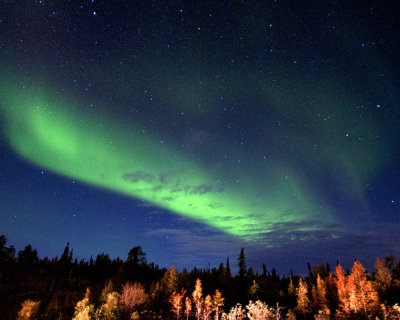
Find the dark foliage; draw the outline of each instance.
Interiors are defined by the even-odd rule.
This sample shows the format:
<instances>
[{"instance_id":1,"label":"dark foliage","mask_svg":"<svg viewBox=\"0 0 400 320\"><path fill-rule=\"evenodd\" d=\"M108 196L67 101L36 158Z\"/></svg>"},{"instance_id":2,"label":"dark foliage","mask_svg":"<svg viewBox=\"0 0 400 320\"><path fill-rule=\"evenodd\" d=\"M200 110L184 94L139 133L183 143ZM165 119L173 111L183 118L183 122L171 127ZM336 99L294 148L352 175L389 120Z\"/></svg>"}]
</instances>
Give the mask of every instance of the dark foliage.
<instances>
[{"instance_id":1,"label":"dark foliage","mask_svg":"<svg viewBox=\"0 0 400 320\"><path fill-rule=\"evenodd\" d=\"M244 249L242 249L238 258L239 274L232 276L228 258L225 265L221 263L218 268L194 269L189 272L185 270L179 273L175 268L161 269L153 263L148 263L141 247L133 247L129 252L125 261L118 258L112 259L105 253L98 254L95 259L77 261L73 256L73 252L68 243L59 259L39 258L36 250L28 244L15 258L15 249L7 244L6 238L3 234L0 238L0 319L16 319L22 303L28 299L40 302L38 313L40 319L72 319L76 303L81 300L87 288L90 288L90 302L97 309L104 301L105 295L112 291L122 292L123 286L127 283L141 283L148 294L146 306L141 308L142 318L153 319L172 319L169 301L171 294L175 291L185 290L190 296L197 278L202 282L204 296L208 294L212 295L218 288L225 300L223 310L227 311L239 301L244 305L250 300L258 299L272 306L283 306L284 313L295 309L297 303L295 289L298 285L300 278L292 274L288 277L280 277L273 267L270 273L264 263L262 267L262 273L258 274L252 267L246 268ZM391 305L400 301L400 263L394 257L385 258L383 266L390 272L390 282L383 285L372 277L379 293L381 302ZM329 309L335 311L339 308L334 278L328 265L318 265L313 267L309 266L309 274L304 280L309 290L310 301L312 299L311 288L316 287L318 275L326 282L326 296L329 303ZM311 305L310 319L320 312L315 306Z\"/></svg>"}]
</instances>

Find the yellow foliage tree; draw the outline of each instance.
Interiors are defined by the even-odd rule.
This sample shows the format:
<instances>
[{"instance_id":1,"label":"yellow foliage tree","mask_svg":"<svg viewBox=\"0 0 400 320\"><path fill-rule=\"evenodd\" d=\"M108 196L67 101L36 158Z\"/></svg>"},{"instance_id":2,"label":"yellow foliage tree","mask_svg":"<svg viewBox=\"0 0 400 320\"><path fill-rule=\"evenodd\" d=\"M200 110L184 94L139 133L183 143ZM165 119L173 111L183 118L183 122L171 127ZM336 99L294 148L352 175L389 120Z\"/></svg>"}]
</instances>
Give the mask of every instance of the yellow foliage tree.
<instances>
[{"instance_id":1,"label":"yellow foliage tree","mask_svg":"<svg viewBox=\"0 0 400 320\"><path fill-rule=\"evenodd\" d=\"M119 294L116 292L112 292L107 294L105 302L96 310L96 320L117 320L120 318L119 301Z\"/></svg>"},{"instance_id":2,"label":"yellow foliage tree","mask_svg":"<svg viewBox=\"0 0 400 320\"><path fill-rule=\"evenodd\" d=\"M37 315L35 314L37 314L40 302L36 301L34 301L27 299L29 300L25 300L22 304L21 310L18 313L17 320L24 320L31 319Z\"/></svg>"},{"instance_id":3,"label":"yellow foliage tree","mask_svg":"<svg viewBox=\"0 0 400 320\"><path fill-rule=\"evenodd\" d=\"M196 280L195 289L192 294L194 305L195 303L196 311L196 319L199 320L201 320L200 319L202 312L202 306L203 302L202 293L202 284L200 279L199 278Z\"/></svg>"},{"instance_id":4,"label":"yellow foliage tree","mask_svg":"<svg viewBox=\"0 0 400 320\"><path fill-rule=\"evenodd\" d=\"M90 320L94 312L94 305L89 303L90 290L88 287L87 289L83 299L79 301L78 302L75 308L74 316L72 320Z\"/></svg>"},{"instance_id":5,"label":"yellow foliage tree","mask_svg":"<svg viewBox=\"0 0 400 320\"><path fill-rule=\"evenodd\" d=\"M192 304L191 299L188 297L186 297L185 304L185 309L186 319L189 320L190 314L191 316Z\"/></svg>"},{"instance_id":6,"label":"yellow foliage tree","mask_svg":"<svg viewBox=\"0 0 400 320\"><path fill-rule=\"evenodd\" d=\"M213 307L214 312L215 310L215 320L218 320L219 318L219 313L220 309L224 304L224 299L222 296L221 292L217 289L215 292L215 295L214 293L212 301Z\"/></svg>"},{"instance_id":7,"label":"yellow foliage tree","mask_svg":"<svg viewBox=\"0 0 400 320\"><path fill-rule=\"evenodd\" d=\"M213 309L212 299L210 295L207 295L204 300L204 305L203 314L204 320L209 320Z\"/></svg>"},{"instance_id":8,"label":"yellow foliage tree","mask_svg":"<svg viewBox=\"0 0 400 320\"><path fill-rule=\"evenodd\" d=\"M311 311L309 298L308 297L308 288L306 283L301 279L300 277L298 286L296 291L297 295L297 305L295 309L300 312L303 316L305 318L307 314Z\"/></svg>"},{"instance_id":9,"label":"yellow foliage tree","mask_svg":"<svg viewBox=\"0 0 400 320\"><path fill-rule=\"evenodd\" d=\"M172 312L175 313L176 317L177 320L179 320L180 316L180 313L182 309L183 300L184 294L185 296L186 291L182 289L181 293L173 292L169 300L172 306Z\"/></svg>"}]
</instances>

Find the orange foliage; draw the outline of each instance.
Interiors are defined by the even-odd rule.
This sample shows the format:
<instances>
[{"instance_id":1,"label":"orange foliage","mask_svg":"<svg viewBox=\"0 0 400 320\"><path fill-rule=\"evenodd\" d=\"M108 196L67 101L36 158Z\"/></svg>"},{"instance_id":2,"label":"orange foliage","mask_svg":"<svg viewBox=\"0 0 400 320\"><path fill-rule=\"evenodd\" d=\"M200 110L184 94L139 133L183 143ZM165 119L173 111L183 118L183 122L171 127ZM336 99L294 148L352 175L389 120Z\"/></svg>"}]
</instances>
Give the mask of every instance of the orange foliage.
<instances>
[{"instance_id":1,"label":"orange foliage","mask_svg":"<svg viewBox=\"0 0 400 320\"><path fill-rule=\"evenodd\" d=\"M181 293L173 292L169 300L172 306L172 310L176 315L176 319L179 320L180 314L182 307L183 298L186 292L186 291L182 289Z\"/></svg>"},{"instance_id":2,"label":"orange foliage","mask_svg":"<svg viewBox=\"0 0 400 320\"><path fill-rule=\"evenodd\" d=\"M379 300L378 295L373 286L371 281L367 279L367 275L364 268L360 262L355 261L353 266L351 275L348 276L344 276L342 267L339 264L336 269L336 282L339 301L339 305L343 313L349 314L350 313L361 313L367 315L375 313L379 307Z\"/></svg>"}]
</instances>

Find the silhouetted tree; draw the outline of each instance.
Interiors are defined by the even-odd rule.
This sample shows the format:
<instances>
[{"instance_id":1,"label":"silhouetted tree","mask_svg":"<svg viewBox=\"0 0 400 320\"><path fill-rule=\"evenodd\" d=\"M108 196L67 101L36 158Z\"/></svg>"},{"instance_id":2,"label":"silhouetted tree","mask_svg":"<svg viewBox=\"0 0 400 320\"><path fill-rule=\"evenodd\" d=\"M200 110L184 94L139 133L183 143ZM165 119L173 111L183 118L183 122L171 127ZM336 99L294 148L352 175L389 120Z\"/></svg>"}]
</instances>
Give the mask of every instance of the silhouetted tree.
<instances>
[{"instance_id":1,"label":"silhouetted tree","mask_svg":"<svg viewBox=\"0 0 400 320\"><path fill-rule=\"evenodd\" d=\"M262 266L263 272L263 276L266 277L267 277L267 269L265 264L263 262Z\"/></svg>"},{"instance_id":2,"label":"silhouetted tree","mask_svg":"<svg viewBox=\"0 0 400 320\"><path fill-rule=\"evenodd\" d=\"M246 264L245 259L244 248L241 248L240 254L238 258L239 273L239 277L242 278L244 278L246 275Z\"/></svg>"},{"instance_id":3,"label":"silhouetted tree","mask_svg":"<svg viewBox=\"0 0 400 320\"><path fill-rule=\"evenodd\" d=\"M7 240L5 236L6 235L0 235L0 269L4 267L8 264L14 261L15 251L14 247L12 246L8 247L7 245L6 247Z\"/></svg>"},{"instance_id":4,"label":"silhouetted tree","mask_svg":"<svg viewBox=\"0 0 400 320\"><path fill-rule=\"evenodd\" d=\"M31 273L35 271L38 263L39 259L38 260L37 249L33 250L31 245L29 243L24 249L24 250L18 252L18 259L17 257L18 262L23 269L30 272Z\"/></svg>"},{"instance_id":5,"label":"silhouetted tree","mask_svg":"<svg viewBox=\"0 0 400 320\"><path fill-rule=\"evenodd\" d=\"M230 278L231 274L230 265L229 257L228 256L226 263L226 267L227 273L229 276Z\"/></svg>"},{"instance_id":6,"label":"silhouetted tree","mask_svg":"<svg viewBox=\"0 0 400 320\"><path fill-rule=\"evenodd\" d=\"M147 263L146 256L141 247L142 246L136 246L131 249L128 254L127 262L133 265L133 266L137 266L141 264L145 264Z\"/></svg>"}]
</instances>

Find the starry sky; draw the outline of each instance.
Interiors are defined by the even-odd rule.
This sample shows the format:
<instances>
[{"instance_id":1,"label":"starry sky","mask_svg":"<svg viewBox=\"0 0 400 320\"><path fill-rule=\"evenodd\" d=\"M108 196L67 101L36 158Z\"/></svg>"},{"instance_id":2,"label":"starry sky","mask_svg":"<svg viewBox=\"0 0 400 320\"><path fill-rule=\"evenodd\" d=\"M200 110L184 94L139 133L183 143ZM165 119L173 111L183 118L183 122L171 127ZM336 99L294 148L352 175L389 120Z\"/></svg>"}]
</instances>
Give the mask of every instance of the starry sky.
<instances>
[{"instance_id":1,"label":"starry sky","mask_svg":"<svg viewBox=\"0 0 400 320\"><path fill-rule=\"evenodd\" d=\"M400 7L393 1L264 1L78 1L15 1L0 2L0 166L0 232L19 250L29 243L43 256L59 256L68 240L76 257L87 259L102 252L125 259L130 248L141 245L148 259L163 267L173 265L184 268L217 266L229 256L234 271L240 250L244 246L248 264L259 270L263 263L281 273L304 272L307 262L350 265L356 257L371 270L376 256L400 255L400 181L399 177L400 95L399 74L400 50Z\"/></svg>"}]
</instances>

